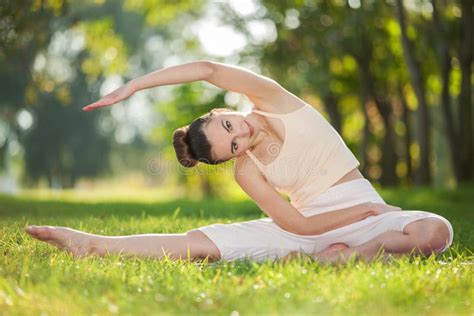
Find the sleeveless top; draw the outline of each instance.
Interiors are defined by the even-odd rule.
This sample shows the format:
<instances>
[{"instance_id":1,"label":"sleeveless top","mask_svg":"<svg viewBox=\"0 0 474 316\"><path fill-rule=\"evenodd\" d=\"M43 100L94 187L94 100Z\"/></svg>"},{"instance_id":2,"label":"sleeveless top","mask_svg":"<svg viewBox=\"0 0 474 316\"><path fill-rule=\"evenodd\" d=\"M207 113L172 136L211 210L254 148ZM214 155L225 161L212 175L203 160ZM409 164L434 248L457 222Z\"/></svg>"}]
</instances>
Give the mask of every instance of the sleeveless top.
<instances>
[{"instance_id":1,"label":"sleeveless top","mask_svg":"<svg viewBox=\"0 0 474 316\"><path fill-rule=\"evenodd\" d=\"M252 109L252 112L268 117L279 118L282 122L285 128L283 144L270 143L266 149L267 153L276 157L273 161L265 165L256 158L250 150L246 150L246 154L252 159L267 180L277 191L287 194L290 198L290 202L296 209L301 210L307 204L319 196L350 171L359 166L359 162L336 131L316 109L306 103L302 107L292 112L285 114L270 113Z\"/></svg>"}]
</instances>

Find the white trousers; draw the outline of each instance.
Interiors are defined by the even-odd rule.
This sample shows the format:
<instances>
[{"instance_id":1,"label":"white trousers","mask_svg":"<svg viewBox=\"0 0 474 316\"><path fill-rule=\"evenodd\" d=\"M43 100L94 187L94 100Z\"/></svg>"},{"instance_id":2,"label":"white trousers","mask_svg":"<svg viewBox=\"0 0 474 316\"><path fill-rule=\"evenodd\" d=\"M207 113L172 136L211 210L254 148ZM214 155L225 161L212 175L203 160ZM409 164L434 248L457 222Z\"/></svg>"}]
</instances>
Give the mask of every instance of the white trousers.
<instances>
[{"instance_id":1,"label":"white trousers","mask_svg":"<svg viewBox=\"0 0 474 316\"><path fill-rule=\"evenodd\" d=\"M423 211L407 211L403 210L385 213L377 216L371 216L361 221L315 236L304 236L291 233L282 229L269 218L265 218L243 222L227 224L215 224L198 228L215 243L221 254L221 260L229 261L246 258L257 261L281 258L293 251L302 251L308 253L317 252L325 249L333 243L344 243L351 247L359 245L368 241L387 231L392 230L403 232L404 227L414 221L426 218L437 218L446 223L450 233L450 238L442 252L449 248L453 239L453 230L449 221L440 215ZM369 181L365 179L357 179L333 186L309 204L300 209L303 215L307 217L312 215L345 208L365 202L386 203L375 190Z\"/></svg>"}]
</instances>

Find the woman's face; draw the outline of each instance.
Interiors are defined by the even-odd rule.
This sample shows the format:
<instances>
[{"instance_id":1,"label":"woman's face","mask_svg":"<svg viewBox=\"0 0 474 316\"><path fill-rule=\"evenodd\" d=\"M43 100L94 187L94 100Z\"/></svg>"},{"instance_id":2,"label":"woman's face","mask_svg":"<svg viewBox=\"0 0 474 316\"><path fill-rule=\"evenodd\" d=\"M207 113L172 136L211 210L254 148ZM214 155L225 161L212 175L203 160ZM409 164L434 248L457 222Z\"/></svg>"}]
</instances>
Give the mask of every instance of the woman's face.
<instances>
[{"instance_id":1,"label":"woman's face","mask_svg":"<svg viewBox=\"0 0 474 316\"><path fill-rule=\"evenodd\" d=\"M245 113L230 111L226 112L216 112L210 122L204 127L204 131L212 147L213 158L227 160L240 155L255 144L256 137L259 133L261 124L252 113Z\"/></svg>"}]
</instances>

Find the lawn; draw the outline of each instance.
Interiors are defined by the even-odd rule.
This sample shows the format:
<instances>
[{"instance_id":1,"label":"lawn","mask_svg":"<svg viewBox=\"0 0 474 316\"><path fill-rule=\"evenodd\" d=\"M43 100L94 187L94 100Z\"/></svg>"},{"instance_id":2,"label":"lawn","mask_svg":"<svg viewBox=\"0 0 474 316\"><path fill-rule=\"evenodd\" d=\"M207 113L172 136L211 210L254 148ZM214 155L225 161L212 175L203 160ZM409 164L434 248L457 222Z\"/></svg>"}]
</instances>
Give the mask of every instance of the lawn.
<instances>
[{"instance_id":1,"label":"lawn","mask_svg":"<svg viewBox=\"0 0 474 316\"><path fill-rule=\"evenodd\" d=\"M474 229L474 186L466 186L455 190L415 189L396 189L380 191L387 202L407 209L432 211L445 216L453 225L455 235L453 247L443 254L426 258L404 258L385 263L377 262L370 264L352 263L345 267L325 267L306 259L298 259L285 264L271 261L260 263L246 261L206 263L130 258L114 255L103 258L92 257L76 260L69 255L49 245L32 239L23 230L27 224L66 226L94 233L115 235L145 233L162 233L181 232L210 223L248 220L260 217L261 213L252 201L235 199L228 201L211 200L201 201L180 200L162 201L134 198L127 202L126 197L95 200L82 197L77 199L60 196L44 198L33 195L21 195L16 197L0 196L0 315L72 315L153 314L167 315L182 314L256 315L261 314L284 315L332 314L339 315L473 315Z\"/></svg>"}]
</instances>

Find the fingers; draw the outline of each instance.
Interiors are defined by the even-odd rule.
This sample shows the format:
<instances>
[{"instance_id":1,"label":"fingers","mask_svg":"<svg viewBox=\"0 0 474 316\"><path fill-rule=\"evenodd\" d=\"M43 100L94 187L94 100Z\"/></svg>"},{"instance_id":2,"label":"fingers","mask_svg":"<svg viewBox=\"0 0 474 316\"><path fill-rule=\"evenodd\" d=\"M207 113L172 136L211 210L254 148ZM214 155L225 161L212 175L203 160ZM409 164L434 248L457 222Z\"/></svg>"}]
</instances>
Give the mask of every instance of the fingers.
<instances>
[{"instance_id":1,"label":"fingers","mask_svg":"<svg viewBox=\"0 0 474 316\"><path fill-rule=\"evenodd\" d=\"M374 203L370 206L373 208L375 208L381 210L399 211L402 210L400 207L387 204L378 203Z\"/></svg>"},{"instance_id":2,"label":"fingers","mask_svg":"<svg viewBox=\"0 0 474 316\"><path fill-rule=\"evenodd\" d=\"M111 105L114 103L112 100L106 100L102 99L98 101L88 105L82 108L82 110L88 112L100 107L103 107Z\"/></svg>"},{"instance_id":3,"label":"fingers","mask_svg":"<svg viewBox=\"0 0 474 316\"><path fill-rule=\"evenodd\" d=\"M372 215L376 215L375 216L391 212L399 211L403 210L399 207L387 204L379 203L370 203L369 207L372 212L371 216Z\"/></svg>"},{"instance_id":4,"label":"fingers","mask_svg":"<svg viewBox=\"0 0 474 316\"><path fill-rule=\"evenodd\" d=\"M88 105L82 108L84 111L91 111L97 108L102 107L109 106L121 101L129 97L134 93L134 89L131 85L127 84L125 84L117 89L108 94L104 96L98 101Z\"/></svg>"},{"instance_id":5,"label":"fingers","mask_svg":"<svg viewBox=\"0 0 474 316\"><path fill-rule=\"evenodd\" d=\"M379 214L388 213L394 212L401 211L401 208L397 207L390 207L392 206L388 207L380 208L378 210Z\"/></svg>"}]
</instances>

